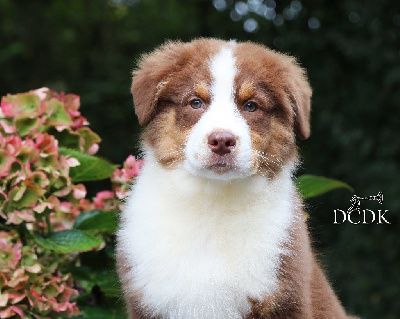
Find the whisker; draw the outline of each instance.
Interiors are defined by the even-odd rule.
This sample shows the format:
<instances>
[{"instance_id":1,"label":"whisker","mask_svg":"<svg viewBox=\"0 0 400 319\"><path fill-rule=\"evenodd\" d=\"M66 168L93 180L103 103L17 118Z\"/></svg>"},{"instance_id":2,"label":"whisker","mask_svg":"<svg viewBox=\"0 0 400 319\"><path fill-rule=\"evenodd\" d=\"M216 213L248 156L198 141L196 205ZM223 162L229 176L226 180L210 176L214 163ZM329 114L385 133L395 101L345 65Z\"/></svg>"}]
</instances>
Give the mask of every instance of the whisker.
<instances>
[{"instance_id":1,"label":"whisker","mask_svg":"<svg viewBox=\"0 0 400 319\"><path fill-rule=\"evenodd\" d=\"M179 157L171 161L167 168L169 168L173 167L174 164L178 164L185 158L182 156L180 157Z\"/></svg>"},{"instance_id":2,"label":"whisker","mask_svg":"<svg viewBox=\"0 0 400 319\"><path fill-rule=\"evenodd\" d=\"M274 176L275 176L277 175L275 171L272 166L271 168L272 163L275 168L281 168L283 165L279 162L282 162L278 159L275 160L270 157L272 157L276 158L277 157L271 154L255 150L254 149L254 153L257 166L263 166L267 168L270 173ZM258 172L263 176L267 176L264 174L262 170Z\"/></svg>"},{"instance_id":3,"label":"whisker","mask_svg":"<svg viewBox=\"0 0 400 319\"><path fill-rule=\"evenodd\" d=\"M255 153L260 156L264 158L265 159L267 159L267 155L269 157L273 157L273 159L268 159L269 161L274 163L279 166L282 167L282 162L278 157L274 155L269 153L263 152L256 150L254 150Z\"/></svg>"},{"instance_id":4,"label":"whisker","mask_svg":"<svg viewBox=\"0 0 400 319\"><path fill-rule=\"evenodd\" d=\"M261 163L270 164L274 164L276 167L281 168L284 166L281 163L274 160L266 156L267 154L264 155L264 153L258 152L256 152L255 155L257 159L261 159L260 158L264 161L260 161Z\"/></svg>"},{"instance_id":5,"label":"whisker","mask_svg":"<svg viewBox=\"0 0 400 319\"><path fill-rule=\"evenodd\" d=\"M276 155L269 153L257 150L253 150L256 152L260 154L261 154L273 157L278 161L281 162L281 161Z\"/></svg>"},{"instance_id":6,"label":"whisker","mask_svg":"<svg viewBox=\"0 0 400 319\"><path fill-rule=\"evenodd\" d=\"M178 149L179 150L173 150L169 151L164 155L160 157L160 160L162 160L172 155L176 154L180 155L178 154L182 154L183 156L184 152L182 150Z\"/></svg>"}]
</instances>

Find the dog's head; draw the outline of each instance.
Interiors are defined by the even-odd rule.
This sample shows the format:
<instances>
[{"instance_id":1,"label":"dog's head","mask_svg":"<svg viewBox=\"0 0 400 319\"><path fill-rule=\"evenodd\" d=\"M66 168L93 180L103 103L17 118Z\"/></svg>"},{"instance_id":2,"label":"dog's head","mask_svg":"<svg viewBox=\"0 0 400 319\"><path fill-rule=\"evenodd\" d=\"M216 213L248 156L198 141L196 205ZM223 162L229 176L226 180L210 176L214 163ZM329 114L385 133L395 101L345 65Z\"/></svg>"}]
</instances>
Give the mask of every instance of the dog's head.
<instances>
[{"instance_id":1,"label":"dog's head","mask_svg":"<svg viewBox=\"0 0 400 319\"><path fill-rule=\"evenodd\" d=\"M143 140L146 146L152 149L157 161L166 168L173 169L182 164L190 174L211 178L228 180L259 174L271 177L280 171L286 164L293 163L297 155L295 133L302 139L308 138L310 133L309 119L311 90L306 78L304 70L297 64L294 58L278 53L257 44L229 42L213 39L200 39L188 43L168 42L153 52L142 57L138 69L133 72L132 92L137 116L141 125L147 125L143 135Z\"/></svg>"}]
</instances>

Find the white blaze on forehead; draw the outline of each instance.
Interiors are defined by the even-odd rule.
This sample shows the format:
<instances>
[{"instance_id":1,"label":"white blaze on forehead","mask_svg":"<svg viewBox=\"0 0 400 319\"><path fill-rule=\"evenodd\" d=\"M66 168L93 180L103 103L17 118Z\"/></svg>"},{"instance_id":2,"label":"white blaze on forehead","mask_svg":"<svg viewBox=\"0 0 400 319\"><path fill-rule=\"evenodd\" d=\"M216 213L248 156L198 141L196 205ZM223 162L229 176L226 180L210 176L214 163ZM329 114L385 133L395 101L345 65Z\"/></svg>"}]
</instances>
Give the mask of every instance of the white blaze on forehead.
<instances>
[{"instance_id":1,"label":"white blaze on forehead","mask_svg":"<svg viewBox=\"0 0 400 319\"><path fill-rule=\"evenodd\" d=\"M221 50L211 61L210 69L213 80L213 84L211 89L213 104L218 103L220 107L227 106L226 104L233 104L233 95L234 81L236 73L235 59L233 57L231 48L227 47L223 47Z\"/></svg>"},{"instance_id":2,"label":"white blaze on forehead","mask_svg":"<svg viewBox=\"0 0 400 319\"><path fill-rule=\"evenodd\" d=\"M238 178L251 175L250 169L251 165L251 143L250 130L248 124L239 111L234 99L235 78L237 71L232 50L233 44L222 47L220 51L211 58L208 64L212 80L211 87L211 100L207 110L201 117L198 122L193 128L188 138L185 152L186 156L185 167L193 174L211 178L226 179ZM226 130L236 136L236 144L234 149L231 154L235 159L235 165L236 169L224 174L218 176L207 168L212 153L208 145L207 139L210 134L219 130Z\"/></svg>"}]
</instances>

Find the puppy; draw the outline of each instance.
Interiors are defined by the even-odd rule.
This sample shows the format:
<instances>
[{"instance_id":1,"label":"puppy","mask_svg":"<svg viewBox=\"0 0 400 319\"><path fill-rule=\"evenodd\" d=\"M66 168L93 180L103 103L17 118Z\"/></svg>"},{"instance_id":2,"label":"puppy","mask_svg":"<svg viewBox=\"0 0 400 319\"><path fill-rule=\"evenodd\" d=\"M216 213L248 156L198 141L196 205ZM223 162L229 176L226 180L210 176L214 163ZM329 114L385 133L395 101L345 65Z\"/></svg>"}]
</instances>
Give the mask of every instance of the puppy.
<instances>
[{"instance_id":1,"label":"puppy","mask_svg":"<svg viewBox=\"0 0 400 319\"><path fill-rule=\"evenodd\" d=\"M133 72L132 92L137 116L141 125L146 126L142 135L142 145L145 163L141 173L134 184L121 217L121 223L117 236L117 263L130 318L348 318L325 277L312 252L301 200L291 179L297 160L296 134L301 140L310 136L309 118L311 90L304 71L292 57L275 52L257 44L229 42L213 39L199 39L189 43L169 42L141 59L137 70Z\"/></svg>"}]
</instances>

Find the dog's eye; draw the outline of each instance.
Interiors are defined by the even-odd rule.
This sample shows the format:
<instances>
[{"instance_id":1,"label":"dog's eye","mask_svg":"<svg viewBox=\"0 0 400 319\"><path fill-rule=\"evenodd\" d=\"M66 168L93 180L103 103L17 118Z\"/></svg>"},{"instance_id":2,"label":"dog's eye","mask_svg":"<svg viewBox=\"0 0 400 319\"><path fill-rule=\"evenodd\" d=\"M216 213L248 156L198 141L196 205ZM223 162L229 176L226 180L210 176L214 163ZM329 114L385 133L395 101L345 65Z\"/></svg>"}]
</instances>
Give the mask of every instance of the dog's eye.
<instances>
[{"instance_id":1,"label":"dog's eye","mask_svg":"<svg viewBox=\"0 0 400 319\"><path fill-rule=\"evenodd\" d=\"M202 107L203 107L203 103L202 100L198 99L194 99L190 102L190 106L194 109L198 109Z\"/></svg>"},{"instance_id":2,"label":"dog's eye","mask_svg":"<svg viewBox=\"0 0 400 319\"><path fill-rule=\"evenodd\" d=\"M250 102L252 101L248 102L244 105L244 110L250 112L254 112L257 108L257 104L254 102Z\"/></svg>"}]
</instances>

